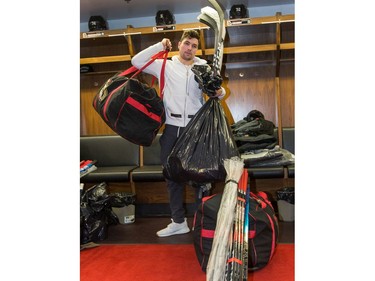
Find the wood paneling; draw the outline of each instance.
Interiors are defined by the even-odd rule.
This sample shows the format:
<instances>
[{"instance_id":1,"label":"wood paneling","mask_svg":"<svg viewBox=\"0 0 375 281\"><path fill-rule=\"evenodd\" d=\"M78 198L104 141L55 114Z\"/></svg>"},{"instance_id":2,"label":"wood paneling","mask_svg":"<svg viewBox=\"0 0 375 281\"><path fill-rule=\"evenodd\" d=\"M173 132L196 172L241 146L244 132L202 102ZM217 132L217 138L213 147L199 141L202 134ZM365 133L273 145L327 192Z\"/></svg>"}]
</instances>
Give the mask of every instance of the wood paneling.
<instances>
[{"instance_id":1,"label":"wood paneling","mask_svg":"<svg viewBox=\"0 0 375 281\"><path fill-rule=\"evenodd\" d=\"M282 127L295 127L295 74L294 61L290 61L288 62L282 62L280 66L280 83L281 103Z\"/></svg>"},{"instance_id":2,"label":"wood paneling","mask_svg":"<svg viewBox=\"0 0 375 281\"><path fill-rule=\"evenodd\" d=\"M223 101L222 104L230 124L238 121L244 118L251 110L256 109L262 112L267 119L277 124L275 93L275 66L271 63L261 63L257 64L249 64L242 68L225 69L223 87L227 90L227 95ZM115 134L104 122L92 106L93 99L100 87L113 73L108 74L86 75L81 75L81 92L80 96L81 116L81 135L98 135ZM282 123L283 127L294 127L295 122L294 109L294 61L289 62L282 62L280 68L280 87L281 105ZM146 75L142 78L150 84L151 78ZM159 86L155 84L156 90Z\"/></svg>"},{"instance_id":3,"label":"wood paneling","mask_svg":"<svg viewBox=\"0 0 375 281\"><path fill-rule=\"evenodd\" d=\"M99 75L81 75L81 82L80 89L81 87L80 101L81 119L80 121L81 135L109 135L116 134L105 123L100 116L95 110L92 104L94 98L100 87L107 79L114 74L101 74Z\"/></svg>"},{"instance_id":4,"label":"wood paneling","mask_svg":"<svg viewBox=\"0 0 375 281\"><path fill-rule=\"evenodd\" d=\"M267 119L274 122L276 120L275 115L274 84L274 69L272 65L261 65L244 68L227 69L225 74L227 90L228 95L225 100L229 108L235 122L236 122L246 117L251 110L256 109L262 112Z\"/></svg>"}]
</instances>

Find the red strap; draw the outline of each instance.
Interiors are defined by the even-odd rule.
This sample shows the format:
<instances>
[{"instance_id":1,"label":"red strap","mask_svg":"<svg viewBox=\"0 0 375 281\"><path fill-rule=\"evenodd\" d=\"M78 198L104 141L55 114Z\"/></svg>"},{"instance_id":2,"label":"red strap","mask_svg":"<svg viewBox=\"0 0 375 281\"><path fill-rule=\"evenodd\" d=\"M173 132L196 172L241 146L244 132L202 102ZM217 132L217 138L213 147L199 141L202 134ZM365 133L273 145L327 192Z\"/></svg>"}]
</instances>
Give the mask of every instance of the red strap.
<instances>
[{"instance_id":1,"label":"red strap","mask_svg":"<svg viewBox=\"0 0 375 281\"><path fill-rule=\"evenodd\" d=\"M204 238L214 238L215 230L213 230L201 229L201 237Z\"/></svg>"},{"instance_id":2,"label":"red strap","mask_svg":"<svg viewBox=\"0 0 375 281\"><path fill-rule=\"evenodd\" d=\"M244 204L246 202L245 198L237 197L238 202L239 201L242 201Z\"/></svg>"},{"instance_id":3,"label":"red strap","mask_svg":"<svg viewBox=\"0 0 375 281\"><path fill-rule=\"evenodd\" d=\"M126 76L132 73L137 71L138 69L136 67L132 66L131 67L119 74L118 76Z\"/></svg>"},{"instance_id":4,"label":"red strap","mask_svg":"<svg viewBox=\"0 0 375 281\"><path fill-rule=\"evenodd\" d=\"M161 121L161 117L151 112L142 104L134 99L130 96L129 96L126 101L126 103L130 104L134 107L141 111L142 112L146 115L158 122L160 123Z\"/></svg>"},{"instance_id":5,"label":"red strap","mask_svg":"<svg viewBox=\"0 0 375 281\"><path fill-rule=\"evenodd\" d=\"M169 52L167 51L169 50L164 50L166 51L161 51L153 56L151 58L147 63L134 74L133 74L131 78L133 78L140 73L151 64L157 59L162 58L164 59L164 54ZM165 59L165 61L167 57L166 55Z\"/></svg>"},{"instance_id":6,"label":"red strap","mask_svg":"<svg viewBox=\"0 0 375 281\"><path fill-rule=\"evenodd\" d=\"M167 51L169 50L164 50L166 51L161 51L153 56L151 58L142 68L138 69L136 67L132 66L118 75L119 76L125 76L134 72L137 72L130 78L133 78L141 72L157 59L162 58L164 58L164 54L169 52Z\"/></svg>"},{"instance_id":7,"label":"red strap","mask_svg":"<svg viewBox=\"0 0 375 281\"><path fill-rule=\"evenodd\" d=\"M163 94L165 82L164 77L166 61L167 59L169 50L167 49L164 54L163 59L163 64L161 69L160 80L160 98L163 99Z\"/></svg>"},{"instance_id":8,"label":"red strap","mask_svg":"<svg viewBox=\"0 0 375 281\"><path fill-rule=\"evenodd\" d=\"M207 201L213 197L217 195L218 194L211 194L213 195L206 196L202 198L202 201L203 203Z\"/></svg>"},{"instance_id":9,"label":"red strap","mask_svg":"<svg viewBox=\"0 0 375 281\"><path fill-rule=\"evenodd\" d=\"M257 194L257 195L261 197L265 200L268 200L268 197L266 193L262 191L258 191Z\"/></svg>"},{"instance_id":10,"label":"red strap","mask_svg":"<svg viewBox=\"0 0 375 281\"><path fill-rule=\"evenodd\" d=\"M234 262L239 264L242 265L242 261L237 258L233 257L233 258L228 259L227 263L229 263Z\"/></svg>"},{"instance_id":11,"label":"red strap","mask_svg":"<svg viewBox=\"0 0 375 281\"><path fill-rule=\"evenodd\" d=\"M138 69L137 68L133 66L124 71L117 76L125 76L135 72L130 78L133 78L140 73L157 59L163 59L163 64L161 69L160 82L160 94L161 100L163 97L164 86L165 82L164 77L166 61L167 59L169 50L167 49L168 50L161 51L153 56L151 58L142 68ZM155 76L152 81L152 86L154 83Z\"/></svg>"}]
</instances>

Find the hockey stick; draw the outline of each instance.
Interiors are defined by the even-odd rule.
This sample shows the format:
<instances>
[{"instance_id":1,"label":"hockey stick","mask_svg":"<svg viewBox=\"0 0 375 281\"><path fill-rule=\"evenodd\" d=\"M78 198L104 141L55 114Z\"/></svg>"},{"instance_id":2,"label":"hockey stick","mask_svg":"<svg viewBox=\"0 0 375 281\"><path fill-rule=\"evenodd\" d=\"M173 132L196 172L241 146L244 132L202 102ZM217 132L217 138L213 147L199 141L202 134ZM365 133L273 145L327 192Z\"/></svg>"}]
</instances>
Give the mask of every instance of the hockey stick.
<instances>
[{"instance_id":1,"label":"hockey stick","mask_svg":"<svg viewBox=\"0 0 375 281\"><path fill-rule=\"evenodd\" d=\"M232 280L238 280L242 278L243 268L243 230L244 224L245 202L245 195L244 191L246 188L247 179L247 175L245 174L247 171L245 168L244 171L242 175L240 184L238 187L238 197L237 201L238 219L237 248L237 253L236 257L237 261L234 272L235 279L234 277Z\"/></svg>"},{"instance_id":2,"label":"hockey stick","mask_svg":"<svg viewBox=\"0 0 375 281\"><path fill-rule=\"evenodd\" d=\"M227 258L227 260L224 274L225 278L225 280L230 280L230 276L232 272L232 263L227 261L234 255L233 242L233 238L234 236L233 231L234 227L233 226L230 230L229 239L228 243L229 243Z\"/></svg>"},{"instance_id":3,"label":"hockey stick","mask_svg":"<svg viewBox=\"0 0 375 281\"><path fill-rule=\"evenodd\" d=\"M217 11L211 7L207 6L201 9L201 16L204 16L204 18L209 20L211 26L214 32L214 55L217 51L220 33L220 26L218 25L220 21L219 15Z\"/></svg>"},{"instance_id":4,"label":"hockey stick","mask_svg":"<svg viewBox=\"0 0 375 281\"><path fill-rule=\"evenodd\" d=\"M216 0L207 0L215 7L213 8L207 6L201 9L201 15L197 18L200 20L202 14L204 14L208 17L215 21L215 26L210 22L209 26L212 27L215 33L215 40L214 51L213 66L214 74L215 76L220 75L220 73L222 66L224 41L226 33L224 15L224 11Z\"/></svg>"},{"instance_id":5,"label":"hockey stick","mask_svg":"<svg viewBox=\"0 0 375 281\"><path fill-rule=\"evenodd\" d=\"M229 248L226 268L225 277L227 281L232 281L247 280L247 267L245 257L247 253L247 244L244 243L245 239L245 231L246 209L246 192L247 188L248 174L245 168L238 185L237 192L236 213L233 225L233 236L231 240L232 246L231 244Z\"/></svg>"},{"instance_id":6,"label":"hockey stick","mask_svg":"<svg viewBox=\"0 0 375 281\"><path fill-rule=\"evenodd\" d=\"M216 75L220 75L221 67L222 69L222 64L224 49L224 42L226 33L224 15L224 10L216 0L208 0L213 6L216 11L217 11L219 18L217 25L219 27L218 42L216 46L215 47L215 51L213 65L215 72L216 70Z\"/></svg>"},{"instance_id":7,"label":"hockey stick","mask_svg":"<svg viewBox=\"0 0 375 281\"><path fill-rule=\"evenodd\" d=\"M230 159L224 159L224 166L227 173L226 181L220 206L217 216L217 223L211 251L207 265L207 269L206 280L213 281L222 280L225 275L226 263L230 246L229 241L231 241L230 236L235 214L237 187L243 171L243 160L237 157L234 157Z\"/></svg>"},{"instance_id":8,"label":"hockey stick","mask_svg":"<svg viewBox=\"0 0 375 281\"><path fill-rule=\"evenodd\" d=\"M245 258L248 251L247 247L248 247L247 243L244 242L249 240L245 238L248 237L248 233L245 230L246 220L249 217L246 211L247 202L246 200L247 198L246 193L247 195L248 177L248 173L246 169L245 168L243 175L243 179L244 181L241 187L241 204L242 202L241 209L241 243L240 256L241 264L239 275L241 280L247 280L247 261L248 263L247 257L245 261Z\"/></svg>"},{"instance_id":9,"label":"hockey stick","mask_svg":"<svg viewBox=\"0 0 375 281\"><path fill-rule=\"evenodd\" d=\"M198 16L198 20L203 23L209 26L214 32L214 42L215 46L217 46L218 38L218 33L219 35L218 28L216 22L211 16L206 13L205 14L202 8L202 13Z\"/></svg>"},{"instance_id":10,"label":"hockey stick","mask_svg":"<svg viewBox=\"0 0 375 281\"><path fill-rule=\"evenodd\" d=\"M250 217L249 213L250 209L250 183L248 183L246 190L246 196L245 215L244 234L244 241L243 246L244 244L243 256L244 254L243 261L243 281L247 281L248 279L248 239L249 223ZM247 175L247 170L246 173Z\"/></svg>"},{"instance_id":11,"label":"hockey stick","mask_svg":"<svg viewBox=\"0 0 375 281\"><path fill-rule=\"evenodd\" d=\"M224 11L220 6L217 1L208 0L214 5L215 9L211 7L207 6L201 9L201 14L198 16L198 20L209 26L214 32L214 51L212 68L207 65L202 66L200 65L195 65L191 68L195 75L195 79L199 84L200 89L209 96L216 96L217 92L216 91L221 87L222 79L220 75L222 66L224 38L225 38L225 30Z\"/></svg>"},{"instance_id":12,"label":"hockey stick","mask_svg":"<svg viewBox=\"0 0 375 281\"><path fill-rule=\"evenodd\" d=\"M220 72L213 65L212 69L209 65L195 65L191 68L195 75L196 80L199 84L200 89L204 92L209 96L214 96L216 93L216 91L221 85L222 80L220 76ZM219 43L220 28L217 24L221 21L219 15L217 11L211 7L207 6L201 9L201 13L198 17L199 21L204 23L210 27L214 32L214 36L215 40L214 44L215 48L214 54L217 53L218 41ZM214 65L218 65L215 62Z\"/></svg>"}]
</instances>

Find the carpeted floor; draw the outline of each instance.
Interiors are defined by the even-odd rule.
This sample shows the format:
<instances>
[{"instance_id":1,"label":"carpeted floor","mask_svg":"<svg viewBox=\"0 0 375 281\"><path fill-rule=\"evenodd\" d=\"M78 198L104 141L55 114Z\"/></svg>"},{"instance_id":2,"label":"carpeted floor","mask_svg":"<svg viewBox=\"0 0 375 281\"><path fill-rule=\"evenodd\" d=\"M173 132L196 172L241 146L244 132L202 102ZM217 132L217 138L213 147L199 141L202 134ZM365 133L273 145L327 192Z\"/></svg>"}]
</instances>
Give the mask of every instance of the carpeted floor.
<instances>
[{"instance_id":1,"label":"carpeted floor","mask_svg":"<svg viewBox=\"0 0 375 281\"><path fill-rule=\"evenodd\" d=\"M192 244L148 244L138 245L102 245L93 248L82 250L80 254L81 258L80 265L81 281L143 281L147 280L158 281L205 281L206 275L201 270ZM256 272L249 273L248 281L294 281L294 244L279 244L276 249L274 257L266 267Z\"/></svg>"}]
</instances>

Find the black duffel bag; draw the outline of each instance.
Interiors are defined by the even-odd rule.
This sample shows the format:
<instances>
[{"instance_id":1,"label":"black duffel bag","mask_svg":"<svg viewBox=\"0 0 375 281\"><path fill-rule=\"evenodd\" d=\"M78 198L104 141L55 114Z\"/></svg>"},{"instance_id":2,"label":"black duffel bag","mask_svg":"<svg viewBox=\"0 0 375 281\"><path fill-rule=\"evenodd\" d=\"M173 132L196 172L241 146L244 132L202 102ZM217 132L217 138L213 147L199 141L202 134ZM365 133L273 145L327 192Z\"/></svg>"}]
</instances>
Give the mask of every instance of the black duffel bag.
<instances>
[{"instance_id":1,"label":"black duffel bag","mask_svg":"<svg viewBox=\"0 0 375 281\"><path fill-rule=\"evenodd\" d=\"M249 215L250 223L248 239L248 270L251 271L259 270L267 265L273 256L278 242L279 228L278 221L271 203L268 199L267 193L261 192L254 193L250 192L250 210ZM202 270L206 273L206 269L212 247L216 226L217 214L219 210L222 196L222 193L202 198L201 204L195 214L193 226L193 235L195 252Z\"/></svg>"},{"instance_id":2,"label":"black duffel bag","mask_svg":"<svg viewBox=\"0 0 375 281\"><path fill-rule=\"evenodd\" d=\"M168 51L162 51L155 55L148 63L138 70L134 66L113 76L104 83L96 95L93 101L93 106L107 125L117 134L135 144L145 146L150 146L159 130L165 121L165 112L162 97L159 97L156 90L148 85L133 78L140 73L157 58L164 58L164 63L162 69L160 85L160 93L163 93L164 79L164 70ZM125 76L136 71L130 78Z\"/></svg>"}]
</instances>

